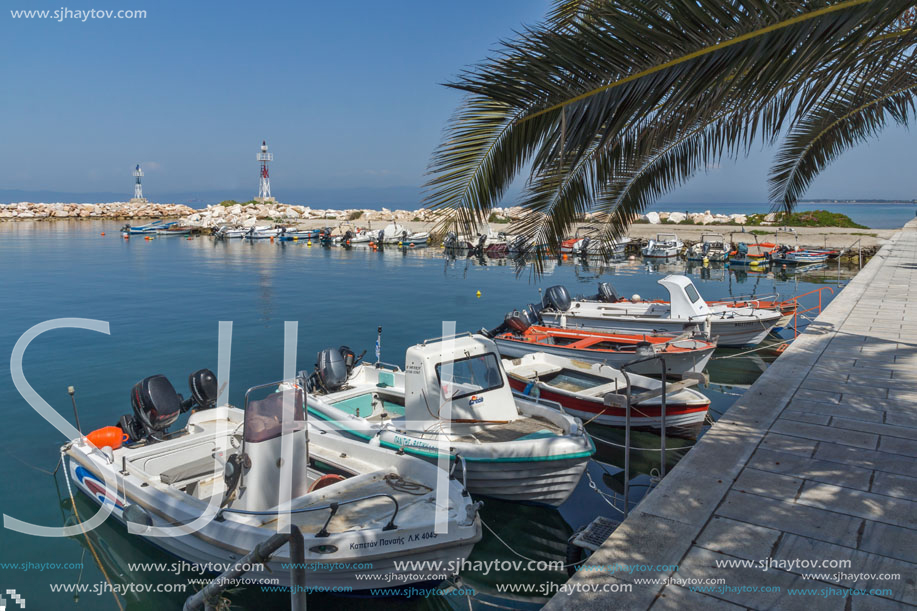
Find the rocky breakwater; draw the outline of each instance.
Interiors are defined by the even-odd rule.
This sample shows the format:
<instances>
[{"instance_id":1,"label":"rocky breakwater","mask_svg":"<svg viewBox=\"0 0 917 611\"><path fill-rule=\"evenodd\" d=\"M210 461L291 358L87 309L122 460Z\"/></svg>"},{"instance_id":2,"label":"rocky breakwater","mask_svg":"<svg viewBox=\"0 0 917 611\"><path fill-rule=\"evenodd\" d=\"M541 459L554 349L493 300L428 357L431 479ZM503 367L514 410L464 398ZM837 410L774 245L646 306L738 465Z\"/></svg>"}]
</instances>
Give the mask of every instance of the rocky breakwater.
<instances>
[{"instance_id":1,"label":"rocky breakwater","mask_svg":"<svg viewBox=\"0 0 917 611\"><path fill-rule=\"evenodd\" d=\"M290 205L278 203L250 204L235 203L230 205L219 204L209 206L205 209L193 211L181 219L183 224L204 229L215 229L222 226L241 227L250 227L262 224L277 224L290 225L307 224L311 226L326 224L336 225L346 221L362 226L369 222L409 222L432 223L435 215L432 211L423 209L411 211L405 210L390 210L386 208L379 210L351 209L342 210L332 209L314 209L308 206Z\"/></svg>"},{"instance_id":2,"label":"rocky breakwater","mask_svg":"<svg viewBox=\"0 0 917 611\"><path fill-rule=\"evenodd\" d=\"M137 203L119 202L93 204L87 203L43 203L21 202L20 203L0 204L0 221L24 221L78 219L101 220L122 220L168 218L176 218L188 215L195 210L187 206L178 204Z\"/></svg>"}]
</instances>

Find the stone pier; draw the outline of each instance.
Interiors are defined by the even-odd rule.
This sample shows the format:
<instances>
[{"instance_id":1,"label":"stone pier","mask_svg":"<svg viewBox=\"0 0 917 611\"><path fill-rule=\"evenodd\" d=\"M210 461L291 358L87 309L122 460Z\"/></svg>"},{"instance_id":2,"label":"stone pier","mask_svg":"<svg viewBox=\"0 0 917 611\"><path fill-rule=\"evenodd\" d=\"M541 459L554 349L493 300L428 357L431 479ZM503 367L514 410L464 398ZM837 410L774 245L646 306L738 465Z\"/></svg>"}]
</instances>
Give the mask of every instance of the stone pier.
<instances>
[{"instance_id":1,"label":"stone pier","mask_svg":"<svg viewBox=\"0 0 917 611\"><path fill-rule=\"evenodd\" d=\"M568 584L599 590L557 594L545 609L707 610L747 609L881 611L917 606L917 292L917 219L901 229L645 499L586 563L590 565L645 565L650 569L633 572L592 570L577 573ZM790 567L802 561L828 562L823 568ZM709 584L676 585L673 580L722 580ZM871 578L862 574L899 574L899 580ZM802 594L794 590L809 588L814 593ZM882 592L858 594L851 589Z\"/></svg>"}]
</instances>

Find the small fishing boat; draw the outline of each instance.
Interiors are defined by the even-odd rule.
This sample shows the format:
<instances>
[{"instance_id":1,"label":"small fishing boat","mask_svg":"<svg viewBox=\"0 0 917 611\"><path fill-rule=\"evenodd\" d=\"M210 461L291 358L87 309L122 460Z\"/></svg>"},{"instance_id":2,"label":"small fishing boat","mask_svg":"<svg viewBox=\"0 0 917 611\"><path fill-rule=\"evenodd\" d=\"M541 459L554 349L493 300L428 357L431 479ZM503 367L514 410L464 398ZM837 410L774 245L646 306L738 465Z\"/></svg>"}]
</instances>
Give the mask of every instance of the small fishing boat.
<instances>
[{"instance_id":1,"label":"small fishing boat","mask_svg":"<svg viewBox=\"0 0 917 611\"><path fill-rule=\"evenodd\" d=\"M177 224L177 221L167 222L161 220L157 220L145 225L139 226L133 226L129 224L126 224L121 228L122 236L139 235L152 235L163 229L167 229Z\"/></svg>"},{"instance_id":2,"label":"small fishing boat","mask_svg":"<svg viewBox=\"0 0 917 611\"><path fill-rule=\"evenodd\" d=\"M155 234L159 236L189 236L192 232L192 228L189 226L180 226L176 224L161 228L156 230Z\"/></svg>"},{"instance_id":3,"label":"small fishing boat","mask_svg":"<svg viewBox=\"0 0 917 611\"><path fill-rule=\"evenodd\" d=\"M282 228L269 226L253 226L243 234L243 238L251 240L270 239L278 237L281 233Z\"/></svg>"},{"instance_id":4,"label":"small fishing boat","mask_svg":"<svg viewBox=\"0 0 917 611\"><path fill-rule=\"evenodd\" d=\"M726 240L724 235L720 234L702 234L701 241L691 247L687 252L686 258L690 261L724 262L727 258L728 249L726 245Z\"/></svg>"},{"instance_id":5,"label":"small fishing boat","mask_svg":"<svg viewBox=\"0 0 917 611\"><path fill-rule=\"evenodd\" d=\"M381 243L386 244L394 244L408 246L417 246L426 245L429 238L429 232L410 232L403 226L397 223L391 223L381 230L378 238Z\"/></svg>"},{"instance_id":6,"label":"small fishing boat","mask_svg":"<svg viewBox=\"0 0 917 611\"><path fill-rule=\"evenodd\" d=\"M537 317L537 310L530 307L520 311L515 311L507 315L503 325L486 333L493 338L502 356L515 358L538 352L564 357L604 363L620 367L639 359L655 356L664 356L667 375L681 377L688 373L702 373L716 348L716 342L686 337L674 337L649 334L634 334L612 333L579 329L565 329L532 324L533 317ZM633 365L629 370L639 374L661 375L661 364L656 360Z\"/></svg>"},{"instance_id":7,"label":"small fishing boat","mask_svg":"<svg viewBox=\"0 0 917 611\"><path fill-rule=\"evenodd\" d=\"M769 261L769 255L778 245L770 242L759 242L753 243L737 242L735 248L729 252L728 260L731 266L753 267L764 267L768 265Z\"/></svg>"},{"instance_id":8,"label":"small fishing boat","mask_svg":"<svg viewBox=\"0 0 917 611\"><path fill-rule=\"evenodd\" d=\"M319 235L319 229L299 229L287 227L281 227L276 237L281 241L290 241L309 240L317 238Z\"/></svg>"},{"instance_id":9,"label":"small fishing boat","mask_svg":"<svg viewBox=\"0 0 917 611\"><path fill-rule=\"evenodd\" d=\"M792 250L788 247L784 246L768 254L772 262L781 265L805 265L823 263L830 258L839 254L838 251L830 250L802 250L798 249Z\"/></svg>"},{"instance_id":10,"label":"small fishing boat","mask_svg":"<svg viewBox=\"0 0 917 611\"><path fill-rule=\"evenodd\" d=\"M504 359L503 364L513 389L526 395L556 402L567 412L588 422L624 428L626 419L626 393L629 384L631 395L631 425L638 429L662 429L662 381L629 372L625 375L621 370L604 363L587 362L545 353L532 353L515 359ZM697 383L696 379L667 385L666 404L666 429L700 428L704 421L711 401L701 393L686 387ZM608 393L616 394L618 401L605 403Z\"/></svg>"},{"instance_id":11,"label":"small fishing boat","mask_svg":"<svg viewBox=\"0 0 917 611\"><path fill-rule=\"evenodd\" d=\"M250 228L236 227L225 225L218 228L213 234L214 237L218 239L238 239L243 238L246 233L250 230Z\"/></svg>"},{"instance_id":12,"label":"small fishing boat","mask_svg":"<svg viewBox=\"0 0 917 611\"><path fill-rule=\"evenodd\" d=\"M779 300L766 297L743 296L705 301L708 305L714 307L719 306L729 308L746 308L779 311L782 316L777 323L775 329L784 328L798 309L798 303L796 299ZM667 304L670 302L663 300L650 300L640 299L638 295L631 298L621 297L614 287L609 282L599 282L597 294L590 297L580 298L580 300L608 303L652 303Z\"/></svg>"},{"instance_id":13,"label":"small fishing boat","mask_svg":"<svg viewBox=\"0 0 917 611\"><path fill-rule=\"evenodd\" d=\"M274 383L248 389L244 410L216 403L216 377L206 369L190 376L191 399L184 401L164 375L151 376L138 383L131 392L133 414L121 419L126 426L109 439L97 436L105 428L63 445L69 476L77 488L98 505L106 505L113 517L164 550L191 564L229 566L289 523L298 526L305 538L305 562L310 563L309 585L321 587L382 588L397 584L442 579L441 563L462 562L482 535L476 508L457 480L446 481L437 493L438 470L434 466L413 457L312 430L306 418L305 393L299 380ZM249 573L247 577L289 585L290 546L284 545L266 564L267 571ZM197 408L183 429L169 433L168 427L193 406ZM406 560L422 562L404 570L394 564ZM435 528L437 519L445 521L447 529ZM159 528L173 529L166 537ZM285 466L281 456L293 458Z\"/></svg>"},{"instance_id":14,"label":"small fishing boat","mask_svg":"<svg viewBox=\"0 0 917 611\"><path fill-rule=\"evenodd\" d=\"M578 228L575 238L563 241L561 245L561 253L570 254L577 256L601 256L604 254L611 256L621 255L625 253L627 246L631 240L627 237L623 237L606 243L601 239L594 237L599 231L594 227ZM581 228L586 235L579 236Z\"/></svg>"},{"instance_id":15,"label":"small fishing boat","mask_svg":"<svg viewBox=\"0 0 917 611\"><path fill-rule=\"evenodd\" d=\"M405 370L382 364L362 364L349 348L327 349L319 354L308 400L308 410L322 429L438 463L441 456L472 493L506 500L558 506L570 497L596 448L578 420L528 398L514 397L493 340L466 333L427 341L407 349Z\"/></svg>"},{"instance_id":16,"label":"small fishing boat","mask_svg":"<svg viewBox=\"0 0 917 611\"><path fill-rule=\"evenodd\" d=\"M781 311L747 307L729 307L725 305L710 305L703 299L691 280L684 275L670 275L656 281L669 291L669 302L649 302L638 299L609 302L602 301L572 300L564 286L551 287L544 292L540 315L546 326L566 328L581 328L628 333L649 333L677 335L687 332L702 332L706 337L717 338L718 346L753 346L759 344L783 317Z\"/></svg>"},{"instance_id":17,"label":"small fishing boat","mask_svg":"<svg viewBox=\"0 0 917 611\"><path fill-rule=\"evenodd\" d=\"M650 240L645 247L641 251L644 257L651 258L665 258L678 256L684 245L682 241L673 233L659 233L655 240Z\"/></svg>"}]
</instances>

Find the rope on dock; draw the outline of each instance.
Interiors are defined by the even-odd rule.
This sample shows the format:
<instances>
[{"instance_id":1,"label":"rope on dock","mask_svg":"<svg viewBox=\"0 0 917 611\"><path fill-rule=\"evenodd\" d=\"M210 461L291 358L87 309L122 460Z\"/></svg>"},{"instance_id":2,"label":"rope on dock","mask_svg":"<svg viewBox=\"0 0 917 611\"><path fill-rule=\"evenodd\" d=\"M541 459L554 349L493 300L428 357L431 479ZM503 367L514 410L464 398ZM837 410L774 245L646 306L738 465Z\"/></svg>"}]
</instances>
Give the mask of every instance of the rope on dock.
<instances>
[{"instance_id":1,"label":"rope on dock","mask_svg":"<svg viewBox=\"0 0 917 611\"><path fill-rule=\"evenodd\" d=\"M526 560L537 563L542 561L525 556L517 551L507 543L482 519L481 520L482 525L501 543L510 551L517 556ZM578 561L577 563L565 564L564 568L580 563Z\"/></svg>"},{"instance_id":2,"label":"rope on dock","mask_svg":"<svg viewBox=\"0 0 917 611\"><path fill-rule=\"evenodd\" d=\"M593 435L589 436L594 440L618 448L627 449L627 446L615 443ZM647 451L661 451L662 447L656 448L646 448L630 446L630 450ZM682 446L670 448L666 448L666 451L673 451L691 449L696 444L692 444L688 446Z\"/></svg>"}]
</instances>

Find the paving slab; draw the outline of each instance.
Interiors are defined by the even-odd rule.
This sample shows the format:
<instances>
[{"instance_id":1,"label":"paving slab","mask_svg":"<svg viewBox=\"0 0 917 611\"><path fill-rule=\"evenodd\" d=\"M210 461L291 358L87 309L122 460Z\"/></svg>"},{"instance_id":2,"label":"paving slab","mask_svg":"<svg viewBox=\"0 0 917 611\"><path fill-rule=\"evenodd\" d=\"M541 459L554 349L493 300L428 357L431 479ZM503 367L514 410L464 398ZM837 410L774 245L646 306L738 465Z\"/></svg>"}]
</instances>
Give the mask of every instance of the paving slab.
<instances>
[{"instance_id":1,"label":"paving slab","mask_svg":"<svg viewBox=\"0 0 917 611\"><path fill-rule=\"evenodd\" d=\"M917 219L898 231L787 349L699 441L592 557L591 562L665 565L678 564L677 578L720 579L721 588L704 590L671 580L637 585L629 574L603 577L634 584L632 592L558 594L546 608L555 609L752 609L883 611L916 606L915 577L917 570ZM849 560L849 569L801 571L798 567L768 569L740 563L766 559ZM846 588L891 588L889 596L854 596ZM602 583L602 573L577 573L573 583ZM901 572L899 582L876 579L869 574ZM808 588L823 595L789 592ZM723 559L733 559L740 564L723 565Z\"/></svg>"}]
</instances>

